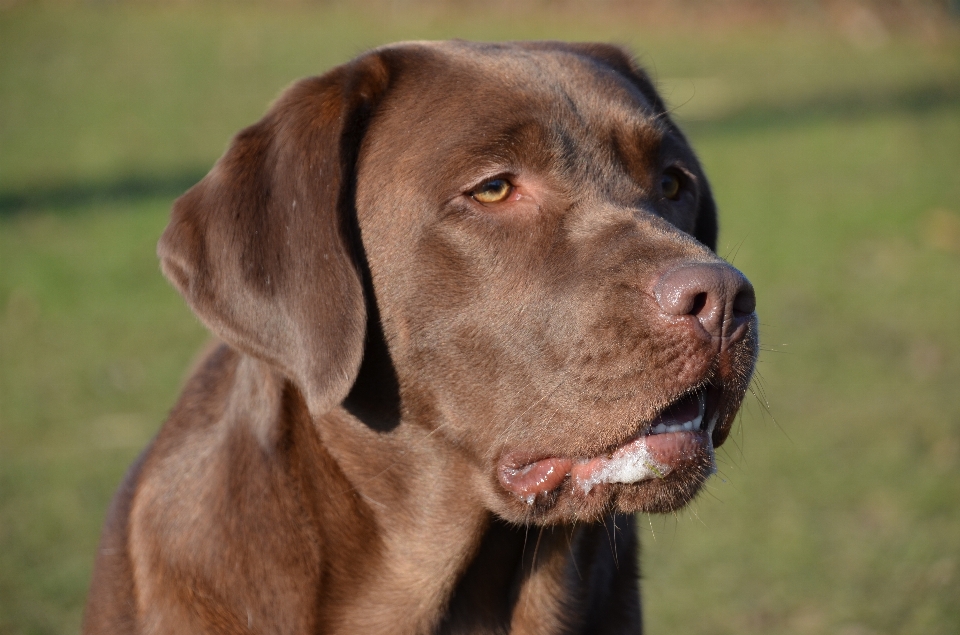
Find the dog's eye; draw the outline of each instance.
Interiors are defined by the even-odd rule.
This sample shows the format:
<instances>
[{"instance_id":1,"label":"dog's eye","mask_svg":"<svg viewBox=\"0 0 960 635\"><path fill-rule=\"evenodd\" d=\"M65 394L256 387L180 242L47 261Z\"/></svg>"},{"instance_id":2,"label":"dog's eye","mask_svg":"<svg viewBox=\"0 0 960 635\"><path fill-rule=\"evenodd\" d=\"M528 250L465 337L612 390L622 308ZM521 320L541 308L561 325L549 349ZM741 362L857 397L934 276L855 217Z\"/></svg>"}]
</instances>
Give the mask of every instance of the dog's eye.
<instances>
[{"instance_id":1,"label":"dog's eye","mask_svg":"<svg viewBox=\"0 0 960 635\"><path fill-rule=\"evenodd\" d=\"M671 172L667 172L662 175L660 185L663 196L668 199L673 200L678 200L680 195L681 183L677 175Z\"/></svg>"},{"instance_id":2,"label":"dog's eye","mask_svg":"<svg viewBox=\"0 0 960 635\"><path fill-rule=\"evenodd\" d=\"M471 196L477 201L485 204L496 203L504 201L513 192L513 185L505 179L497 178L485 182L471 192Z\"/></svg>"}]
</instances>

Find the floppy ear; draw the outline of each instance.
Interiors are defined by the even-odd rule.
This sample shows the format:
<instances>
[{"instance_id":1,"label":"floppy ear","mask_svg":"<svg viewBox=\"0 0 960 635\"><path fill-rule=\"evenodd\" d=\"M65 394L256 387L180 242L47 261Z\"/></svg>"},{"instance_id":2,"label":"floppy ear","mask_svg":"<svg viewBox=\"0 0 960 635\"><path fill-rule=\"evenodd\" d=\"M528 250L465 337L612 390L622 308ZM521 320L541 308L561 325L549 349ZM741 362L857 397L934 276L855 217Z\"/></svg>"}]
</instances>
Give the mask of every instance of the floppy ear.
<instances>
[{"instance_id":1,"label":"floppy ear","mask_svg":"<svg viewBox=\"0 0 960 635\"><path fill-rule=\"evenodd\" d=\"M163 271L203 322L228 344L273 364L298 385L315 417L343 400L355 378L362 358L366 315L361 280L352 243L360 241L352 230L354 171L359 144L371 112L386 89L390 74L381 58L373 53L321 76L302 80L286 90L261 121L240 132L207 176L175 202L171 219L157 247Z\"/></svg>"},{"instance_id":2,"label":"floppy ear","mask_svg":"<svg viewBox=\"0 0 960 635\"><path fill-rule=\"evenodd\" d=\"M602 43L573 43L546 41L530 43L526 46L535 49L561 50L588 57L607 66L630 80L648 102L658 117L681 138L686 139L682 132L670 117L667 107L657 92L649 75L643 70L626 49L614 45ZM715 252L716 248L718 229L717 212L711 189L702 169L698 164L701 186L699 206L694 229L694 238Z\"/></svg>"}]
</instances>

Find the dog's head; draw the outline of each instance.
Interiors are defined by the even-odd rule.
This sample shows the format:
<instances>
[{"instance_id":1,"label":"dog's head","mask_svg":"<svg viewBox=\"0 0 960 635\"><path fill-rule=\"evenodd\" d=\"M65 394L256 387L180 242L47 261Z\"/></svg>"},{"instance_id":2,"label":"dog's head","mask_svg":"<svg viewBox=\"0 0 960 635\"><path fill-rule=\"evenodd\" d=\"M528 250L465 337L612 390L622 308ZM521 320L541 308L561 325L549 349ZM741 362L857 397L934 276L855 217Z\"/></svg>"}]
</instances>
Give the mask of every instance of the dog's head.
<instances>
[{"instance_id":1,"label":"dog's head","mask_svg":"<svg viewBox=\"0 0 960 635\"><path fill-rule=\"evenodd\" d=\"M716 210L701 166L647 78L619 48L551 43L406 43L379 49L319 77L302 80L287 90L260 122L242 132L206 178L178 200L159 249L164 271L210 328L236 348L270 362L300 389L314 418L342 405L382 434L394 434L395 426L423 426L445 442L451 456L491 510L510 520L546 522L592 518L609 509L667 511L687 503L714 469L713 449L725 440L751 377L758 347L753 291L743 275L715 256ZM397 421L391 421L391 400L398 400Z\"/></svg>"}]
</instances>

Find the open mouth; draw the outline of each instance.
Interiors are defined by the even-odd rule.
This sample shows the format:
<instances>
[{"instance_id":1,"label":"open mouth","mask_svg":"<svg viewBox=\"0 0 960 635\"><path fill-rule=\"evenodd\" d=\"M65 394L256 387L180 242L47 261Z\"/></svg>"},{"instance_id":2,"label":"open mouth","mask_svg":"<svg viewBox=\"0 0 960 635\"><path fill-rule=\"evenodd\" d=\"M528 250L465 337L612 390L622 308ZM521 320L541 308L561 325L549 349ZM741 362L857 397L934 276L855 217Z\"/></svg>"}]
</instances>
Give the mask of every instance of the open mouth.
<instances>
[{"instance_id":1,"label":"open mouth","mask_svg":"<svg viewBox=\"0 0 960 635\"><path fill-rule=\"evenodd\" d=\"M534 502L537 495L555 490L569 478L574 489L587 495L598 485L616 483L635 483L652 479L661 479L685 463L695 462L706 453L713 467L713 453L712 434L718 418L717 399L713 392L703 389L683 396L669 405L637 434L605 454L594 457L549 457L530 462L502 461L498 475L502 486L529 504Z\"/></svg>"}]
</instances>

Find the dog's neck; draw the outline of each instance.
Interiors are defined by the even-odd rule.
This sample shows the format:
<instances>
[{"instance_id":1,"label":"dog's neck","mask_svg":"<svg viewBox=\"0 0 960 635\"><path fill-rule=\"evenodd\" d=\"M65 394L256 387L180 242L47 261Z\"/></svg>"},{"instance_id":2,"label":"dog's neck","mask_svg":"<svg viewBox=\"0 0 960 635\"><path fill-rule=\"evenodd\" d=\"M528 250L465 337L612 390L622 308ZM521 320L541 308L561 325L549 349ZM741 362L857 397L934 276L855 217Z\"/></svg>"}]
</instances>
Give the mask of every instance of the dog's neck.
<instances>
[{"instance_id":1,"label":"dog's neck","mask_svg":"<svg viewBox=\"0 0 960 635\"><path fill-rule=\"evenodd\" d=\"M470 466L445 464L451 455L433 447L442 440L422 427L405 421L386 433L363 424L343 407L313 419L296 388L249 357L238 364L230 405L253 429L253 438L285 465L303 500L297 502L303 508L319 544L336 547L322 551L319 564L324 590L319 595L318 620L334 631L410 633L477 632L543 633L568 632L577 623L593 622L607 608L609 597L590 597L593 588L609 588L618 577L627 595L616 600L629 611L637 611L633 518L609 518L607 523L546 528L513 526L494 518L480 499ZM242 405L248 399L259 408L255 413Z\"/></svg>"},{"instance_id":2,"label":"dog's neck","mask_svg":"<svg viewBox=\"0 0 960 635\"><path fill-rule=\"evenodd\" d=\"M351 600L356 610L344 610L343 623L345 632L397 632L418 633L431 631L457 580L476 550L489 521L489 515L468 492L463 479L438 478L443 472L423 435L408 425L401 425L388 433L375 431L363 425L342 408L318 419L317 426L322 445L342 474L343 495L356 497L377 528L376 543L360 546L377 561L371 568L371 574ZM340 506L338 501L326 500L318 504ZM325 539L325 544L338 544Z\"/></svg>"}]
</instances>

